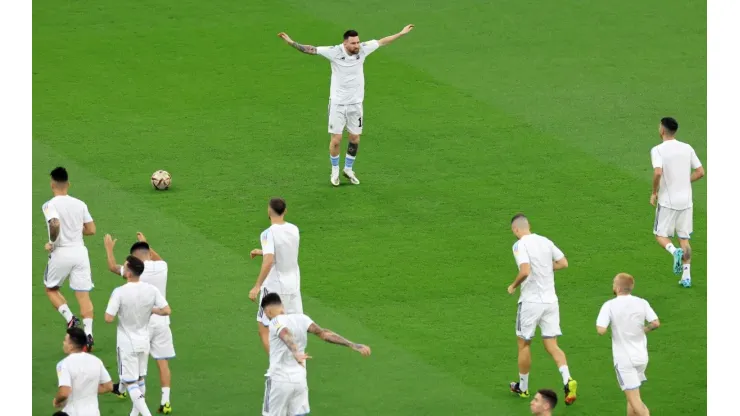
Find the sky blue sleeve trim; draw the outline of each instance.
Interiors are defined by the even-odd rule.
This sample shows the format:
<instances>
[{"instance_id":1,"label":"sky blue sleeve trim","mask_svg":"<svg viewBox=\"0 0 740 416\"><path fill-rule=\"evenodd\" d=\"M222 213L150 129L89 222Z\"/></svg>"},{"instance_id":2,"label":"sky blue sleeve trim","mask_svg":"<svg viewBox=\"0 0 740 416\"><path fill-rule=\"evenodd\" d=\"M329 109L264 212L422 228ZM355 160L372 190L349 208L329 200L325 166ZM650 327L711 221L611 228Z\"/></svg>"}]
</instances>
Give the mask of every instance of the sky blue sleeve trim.
<instances>
[{"instance_id":1,"label":"sky blue sleeve trim","mask_svg":"<svg viewBox=\"0 0 740 416\"><path fill-rule=\"evenodd\" d=\"M177 356L175 355L168 357L163 357L159 358L159 357L152 356L153 359L157 361L164 360L170 360L175 358Z\"/></svg>"}]
</instances>

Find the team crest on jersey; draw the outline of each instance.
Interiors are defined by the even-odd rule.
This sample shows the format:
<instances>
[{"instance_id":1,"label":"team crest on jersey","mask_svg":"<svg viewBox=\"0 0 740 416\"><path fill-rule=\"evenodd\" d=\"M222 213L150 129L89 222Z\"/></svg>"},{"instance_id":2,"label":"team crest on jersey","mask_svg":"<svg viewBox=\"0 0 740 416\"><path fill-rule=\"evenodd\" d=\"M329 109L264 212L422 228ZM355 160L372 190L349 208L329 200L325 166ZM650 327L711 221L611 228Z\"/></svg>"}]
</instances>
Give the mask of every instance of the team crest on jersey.
<instances>
[{"instance_id":1,"label":"team crest on jersey","mask_svg":"<svg viewBox=\"0 0 740 416\"><path fill-rule=\"evenodd\" d=\"M58 377L60 377L62 373L62 363L60 362L57 366L57 373Z\"/></svg>"},{"instance_id":2,"label":"team crest on jersey","mask_svg":"<svg viewBox=\"0 0 740 416\"><path fill-rule=\"evenodd\" d=\"M513 247L514 254L517 255L519 252L518 245L518 241Z\"/></svg>"}]
</instances>

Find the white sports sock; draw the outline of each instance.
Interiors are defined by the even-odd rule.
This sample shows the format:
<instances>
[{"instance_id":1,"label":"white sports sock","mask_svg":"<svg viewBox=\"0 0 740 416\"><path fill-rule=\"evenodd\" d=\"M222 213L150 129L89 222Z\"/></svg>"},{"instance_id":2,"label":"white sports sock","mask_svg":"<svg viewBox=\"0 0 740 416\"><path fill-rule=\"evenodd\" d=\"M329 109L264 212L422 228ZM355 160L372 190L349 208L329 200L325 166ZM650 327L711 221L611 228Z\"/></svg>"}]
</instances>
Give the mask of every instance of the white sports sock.
<instances>
[{"instance_id":1,"label":"white sports sock","mask_svg":"<svg viewBox=\"0 0 740 416\"><path fill-rule=\"evenodd\" d=\"M675 253L676 249L676 247L671 243L670 243L665 247L666 251L667 251L672 255Z\"/></svg>"},{"instance_id":2,"label":"white sports sock","mask_svg":"<svg viewBox=\"0 0 740 416\"><path fill-rule=\"evenodd\" d=\"M684 263L683 268L682 280L691 280L690 269L690 264L685 264Z\"/></svg>"},{"instance_id":3,"label":"white sports sock","mask_svg":"<svg viewBox=\"0 0 740 416\"><path fill-rule=\"evenodd\" d=\"M92 335L93 322L93 318L84 318L83 321L85 334L88 335Z\"/></svg>"},{"instance_id":4,"label":"white sports sock","mask_svg":"<svg viewBox=\"0 0 740 416\"><path fill-rule=\"evenodd\" d=\"M520 372L519 377L519 389L523 392L528 390L528 382L529 374L521 374Z\"/></svg>"},{"instance_id":5,"label":"white sports sock","mask_svg":"<svg viewBox=\"0 0 740 416\"><path fill-rule=\"evenodd\" d=\"M146 388L145 381L141 380L143 381L139 381L138 384L140 390L143 396L144 394L145 396Z\"/></svg>"},{"instance_id":6,"label":"white sports sock","mask_svg":"<svg viewBox=\"0 0 740 416\"><path fill-rule=\"evenodd\" d=\"M69 308L67 304L64 304L58 308L59 313L64 317L67 323L69 323L74 317L74 316Z\"/></svg>"},{"instance_id":7,"label":"white sports sock","mask_svg":"<svg viewBox=\"0 0 740 416\"><path fill-rule=\"evenodd\" d=\"M132 416L137 412L144 416L152 416L148 408L147 408L143 392L142 392L137 384L133 384L128 387L128 393L133 403Z\"/></svg>"},{"instance_id":8,"label":"white sports sock","mask_svg":"<svg viewBox=\"0 0 740 416\"><path fill-rule=\"evenodd\" d=\"M169 402L170 400L170 388L168 387L163 387L162 390L162 394L161 403L159 404L163 405Z\"/></svg>"},{"instance_id":9,"label":"white sports sock","mask_svg":"<svg viewBox=\"0 0 740 416\"><path fill-rule=\"evenodd\" d=\"M564 385L568 383L568 382L571 377L568 366L564 365L559 368L559 373L560 371L563 381Z\"/></svg>"}]
</instances>

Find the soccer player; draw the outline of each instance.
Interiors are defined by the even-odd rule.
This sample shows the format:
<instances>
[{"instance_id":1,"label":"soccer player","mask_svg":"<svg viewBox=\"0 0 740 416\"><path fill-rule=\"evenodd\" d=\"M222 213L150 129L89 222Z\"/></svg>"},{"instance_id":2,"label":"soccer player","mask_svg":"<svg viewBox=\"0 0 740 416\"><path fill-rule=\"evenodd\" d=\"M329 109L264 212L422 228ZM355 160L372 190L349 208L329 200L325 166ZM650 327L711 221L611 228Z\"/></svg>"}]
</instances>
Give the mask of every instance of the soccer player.
<instances>
[{"instance_id":1,"label":"soccer player","mask_svg":"<svg viewBox=\"0 0 740 416\"><path fill-rule=\"evenodd\" d=\"M94 345L93 332L93 306L89 293L94 286L92 281L90 263L87 249L84 244L83 235L94 235L96 231L95 224L84 202L68 194L70 184L67 170L61 166L51 171L51 187L54 197L43 205L43 210L47 224L49 241L44 245L49 254L49 259L44 275L45 291L52 304L66 320L68 328L81 325L78 319L71 311L60 289L66 279L70 277L70 287L74 292L79 304L84 328L87 338L86 351L91 351Z\"/></svg>"},{"instance_id":2,"label":"soccer player","mask_svg":"<svg viewBox=\"0 0 740 416\"><path fill-rule=\"evenodd\" d=\"M596 324L596 328L599 335L604 335L611 323L612 329L612 343L614 367L619 385L624 392L627 400L627 416L649 416L649 410L642 401L639 389L642 383L646 381L645 372L648 362L647 340L646 333L651 332L660 327L658 316L646 300L632 295L634 287L634 277L625 273L620 273L614 278L612 290L616 297L604 303L599 313Z\"/></svg>"},{"instance_id":3,"label":"soccer player","mask_svg":"<svg viewBox=\"0 0 740 416\"><path fill-rule=\"evenodd\" d=\"M263 256L262 266L254 287L250 291L249 296L251 300L256 302L258 296L263 297L269 293L278 293L283 301L287 314L302 314L303 310L300 289L300 270L298 262L300 235L298 227L285 221L287 206L285 200L281 198L274 198L269 201L267 213L272 225L261 234L261 243L262 249L253 249L250 254L252 259L258 256ZM270 321L265 315L263 310L260 306L257 314L258 332L266 352L269 353L269 333L268 328Z\"/></svg>"},{"instance_id":4,"label":"soccer player","mask_svg":"<svg viewBox=\"0 0 740 416\"><path fill-rule=\"evenodd\" d=\"M307 415L310 411L308 404L308 389L306 375L305 360L311 358L305 352L307 344L307 332L318 336L326 342L349 347L366 357L372 353L370 347L360 344L354 343L331 331L320 327L304 314L287 314L278 294L270 293L261 298L261 306L270 322L269 327L270 341L270 364L267 373L262 416L282 416Z\"/></svg>"},{"instance_id":5,"label":"soccer player","mask_svg":"<svg viewBox=\"0 0 740 416\"><path fill-rule=\"evenodd\" d=\"M356 158L363 126L364 74L363 69L366 57L382 46L389 44L412 31L415 26L411 24L404 27L399 33L376 40L361 43L358 32L354 30L347 30L343 36L343 43L335 46L321 47L300 44L292 40L287 34L282 32L278 34L285 42L299 51L311 55L321 55L330 61L332 72L330 90L328 130L330 137L329 149L330 153L331 170L330 183L335 186L340 185L339 171L340 147L344 129L348 129L349 137L349 143L345 159L343 174L354 185L361 183L352 169Z\"/></svg>"},{"instance_id":6,"label":"soccer player","mask_svg":"<svg viewBox=\"0 0 740 416\"><path fill-rule=\"evenodd\" d=\"M704 177L705 171L693 148L689 144L679 141L675 137L678 127L677 121L669 116L660 121L659 131L662 143L652 148L651 153L652 165L654 170L652 194L650 200L651 205L657 206L653 232L659 244L673 256L673 270L676 275L682 275L679 284L686 288L691 287L690 267L692 255L689 241L693 228L693 214L692 183ZM680 248L676 248L670 239L675 235L679 238Z\"/></svg>"},{"instance_id":7,"label":"soccer player","mask_svg":"<svg viewBox=\"0 0 740 416\"><path fill-rule=\"evenodd\" d=\"M557 395L554 391L546 389L540 389L535 395L533 399L530 403L530 409L533 415L542 416L552 416L553 410L557 404Z\"/></svg>"},{"instance_id":8,"label":"soccer player","mask_svg":"<svg viewBox=\"0 0 740 416\"><path fill-rule=\"evenodd\" d=\"M97 394L103 394L112 391L112 383L111 378L102 361L93 355L84 352L87 342L87 337L84 330L76 327L68 328L63 343L63 351L68 356L57 364L58 383L59 387L57 394L53 400L53 407L58 408L63 408L63 412L71 416L100 416Z\"/></svg>"},{"instance_id":9,"label":"soccer player","mask_svg":"<svg viewBox=\"0 0 740 416\"><path fill-rule=\"evenodd\" d=\"M169 414L173 411L170 401L171 383L171 374L167 360L175 358L175 353L169 317L152 314L148 324L150 339L150 355L156 361L160 376L160 383L163 389L158 413ZM166 289L168 277L168 265L154 249L150 247L144 235L138 231L137 236L137 242L133 244L129 253L144 263L144 271L140 278L141 282L149 283L156 287L166 300ZM117 275L124 276L124 269L122 265L117 264L113 251L116 241L110 235L106 235L104 239L109 270ZM122 398L126 397L126 390L121 391L120 383L114 386L113 393Z\"/></svg>"},{"instance_id":10,"label":"soccer player","mask_svg":"<svg viewBox=\"0 0 740 416\"><path fill-rule=\"evenodd\" d=\"M152 416L144 399L148 356L150 348L149 321L152 314L168 317L171 313L171 309L164 297L156 287L148 283L140 282L140 277L144 273L145 265L139 258L129 255L124 265L124 275L128 283L115 289L110 298L105 315L106 323L112 323L118 316L117 337L117 348L119 376L126 388L133 403L132 415L141 414L145 416Z\"/></svg>"},{"instance_id":11,"label":"soccer player","mask_svg":"<svg viewBox=\"0 0 740 416\"><path fill-rule=\"evenodd\" d=\"M530 344L539 326L545 349L555 361L563 380L566 406L573 404L576 399L577 382L571 377L565 355L557 343L557 337L561 335L558 298L555 290L554 271L566 268L569 264L563 253L551 240L531 232L528 219L522 214L518 214L513 217L511 224L513 233L518 239L513 248L514 255L519 271L514 281L508 288L508 293L513 294L517 287L521 286L516 322L516 334L518 338L518 355L519 381L510 383L511 391L524 398L529 397L528 385L531 362Z\"/></svg>"}]
</instances>

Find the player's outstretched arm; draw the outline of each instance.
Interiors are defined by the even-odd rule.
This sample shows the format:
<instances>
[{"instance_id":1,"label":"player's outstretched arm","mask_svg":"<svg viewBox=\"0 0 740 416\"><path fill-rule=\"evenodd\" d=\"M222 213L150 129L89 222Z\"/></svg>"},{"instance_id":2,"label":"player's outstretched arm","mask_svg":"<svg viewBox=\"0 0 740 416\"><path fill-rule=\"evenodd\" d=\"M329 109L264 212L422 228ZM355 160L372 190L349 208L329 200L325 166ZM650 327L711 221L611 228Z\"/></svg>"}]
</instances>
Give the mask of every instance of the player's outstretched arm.
<instances>
[{"instance_id":1,"label":"player's outstretched arm","mask_svg":"<svg viewBox=\"0 0 740 416\"><path fill-rule=\"evenodd\" d=\"M310 45L303 45L294 41L286 34L286 33L282 32L277 35L282 39L289 45L299 51L306 54L313 55L317 55L317 47Z\"/></svg>"},{"instance_id":2,"label":"player's outstretched arm","mask_svg":"<svg viewBox=\"0 0 740 416\"><path fill-rule=\"evenodd\" d=\"M381 39L377 42L382 46L385 46L393 42L399 38L407 34L414 29L414 24L409 24L403 28L400 32L393 35L388 36Z\"/></svg>"},{"instance_id":3,"label":"player's outstretched arm","mask_svg":"<svg viewBox=\"0 0 740 416\"><path fill-rule=\"evenodd\" d=\"M104 245L106 250L107 258L107 263L109 271L117 275L121 276L121 270L122 266L117 263L113 251L115 244L117 240L112 238L111 234L106 234L104 237Z\"/></svg>"},{"instance_id":4,"label":"player's outstretched arm","mask_svg":"<svg viewBox=\"0 0 740 416\"><path fill-rule=\"evenodd\" d=\"M326 342L349 347L365 356L369 356L371 353L371 349L367 346L351 342L340 335L330 330L319 327L317 324L313 323L308 327L308 332L316 335Z\"/></svg>"}]
</instances>

